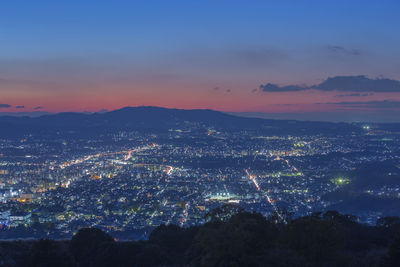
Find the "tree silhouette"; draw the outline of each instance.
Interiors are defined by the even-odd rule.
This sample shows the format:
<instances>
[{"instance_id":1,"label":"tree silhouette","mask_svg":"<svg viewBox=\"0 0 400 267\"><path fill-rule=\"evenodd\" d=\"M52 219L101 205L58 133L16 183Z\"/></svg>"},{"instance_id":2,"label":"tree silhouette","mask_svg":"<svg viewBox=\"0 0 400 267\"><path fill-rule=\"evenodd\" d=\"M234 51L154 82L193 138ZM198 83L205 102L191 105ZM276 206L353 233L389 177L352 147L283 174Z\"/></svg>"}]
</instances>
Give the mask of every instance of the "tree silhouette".
<instances>
[{"instance_id":1,"label":"tree silhouette","mask_svg":"<svg viewBox=\"0 0 400 267\"><path fill-rule=\"evenodd\" d=\"M50 267L55 266L64 267L73 266L72 258L67 252L67 251L62 249L60 242L50 240L46 239L41 239L33 244L31 250L29 251L29 255L26 263L30 266Z\"/></svg>"},{"instance_id":2,"label":"tree silhouette","mask_svg":"<svg viewBox=\"0 0 400 267\"><path fill-rule=\"evenodd\" d=\"M111 236L96 228L82 228L75 234L71 240L70 244L69 249L74 258L75 261L78 266L99 266L101 259L105 256L104 252L110 249L114 242Z\"/></svg>"}]
</instances>

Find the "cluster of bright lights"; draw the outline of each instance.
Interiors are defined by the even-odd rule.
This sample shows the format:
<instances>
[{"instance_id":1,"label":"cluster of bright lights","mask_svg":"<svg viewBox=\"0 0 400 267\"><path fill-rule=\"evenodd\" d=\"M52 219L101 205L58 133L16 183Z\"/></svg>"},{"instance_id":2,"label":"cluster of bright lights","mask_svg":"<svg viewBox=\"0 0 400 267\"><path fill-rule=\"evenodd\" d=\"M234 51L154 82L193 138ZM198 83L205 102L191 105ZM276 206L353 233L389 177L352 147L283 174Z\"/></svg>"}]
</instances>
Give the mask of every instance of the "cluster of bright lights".
<instances>
[{"instance_id":1,"label":"cluster of bright lights","mask_svg":"<svg viewBox=\"0 0 400 267\"><path fill-rule=\"evenodd\" d=\"M336 185L339 186L341 186L349 184L351 180L347 178L342 177L338 177L338 178L331 179L331 182Z\"/></svg>"},{"instance_id":2,"label":"cluster of bright lights","mask_svg":"<svg viewBox=\"0 0 400 267\"><path fill-rule=\"evenodd\" d=\"M368 125L364 125L363 128L365 130L369 130L372 128Z\"/></svg>"}]
</instances>

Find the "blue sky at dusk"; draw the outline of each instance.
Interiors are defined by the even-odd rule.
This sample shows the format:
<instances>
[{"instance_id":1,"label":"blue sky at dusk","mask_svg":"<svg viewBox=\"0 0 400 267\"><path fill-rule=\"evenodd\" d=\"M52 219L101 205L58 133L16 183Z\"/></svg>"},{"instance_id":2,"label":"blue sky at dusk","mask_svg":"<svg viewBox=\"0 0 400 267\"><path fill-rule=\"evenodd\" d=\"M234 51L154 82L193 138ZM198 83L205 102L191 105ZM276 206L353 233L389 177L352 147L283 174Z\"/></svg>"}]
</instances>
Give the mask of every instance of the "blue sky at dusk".
<instances>
[{"instance_id":1,"label":"blue sky at dusk","mask_svg":"<svg viewBox=\"0 0 400 267\"><path fill-rule=\"evenodd\" d=\"M126 106L149 105L182 108L209 108L232 112L243 112L300 114L317 112L358 117L372 113L378 116L400 111L400 87L394 83L400 79L400 35L396 33L400 27L400 1L134 1L4 1L0 3L0 112L34 111L37 106L48 112L114 109ZM388 79L393 89L353 90L360 79L344 84L333 83L339 88L317 86L330 77L365 75L365 81L385 87L384 83L376 83L376 79ZM301 86L302 90L286 90L284 86ZM273 84L278 90L264 90L266 84Z\"/></svg>"}]
</instances>

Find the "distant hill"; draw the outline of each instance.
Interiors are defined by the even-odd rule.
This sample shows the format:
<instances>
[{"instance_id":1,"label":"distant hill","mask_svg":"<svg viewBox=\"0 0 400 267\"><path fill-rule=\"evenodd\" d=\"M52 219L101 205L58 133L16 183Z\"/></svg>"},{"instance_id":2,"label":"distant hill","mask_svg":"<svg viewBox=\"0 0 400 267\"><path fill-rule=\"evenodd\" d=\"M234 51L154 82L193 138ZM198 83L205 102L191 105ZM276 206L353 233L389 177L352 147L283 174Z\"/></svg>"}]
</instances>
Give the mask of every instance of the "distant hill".
<instances>
[{"instance_id":1,"label":"distant hill","mask_svg":"<svg viewBox=\"0 0 400 267\"><path fill-rule=\"evenodd\" d=\"M302 122L290 120L271 120L256 118L245 118L227 114L222 112L204 109L205 110L194 110L172 109L157 107L143 107L128 107L109 112L89 114L81 113L61 113L41 116L33 118L27 117L1 116L0 121L1 129L0 136L6 137L23 135L32 133L37 134L66 133L91 134L105 133L117 130L133 130L162 131L162 130L193 127L203 128L212 127L217 129L232 130L257 130L267 132L271 134L281 134L290 133L297 134L324 133L328 134L343 133L355 131L360 131L359 127L350 124L342 123L316 122Z\"/></svg>"},{"instance_id":2,"label":"distant hill","mask_svg":"<svg viewBox=\"0 0 400 267\"><path fill-rule=\"evenodd\" d=\"M323 196L323 200L335 203L327 207L327 209L336 210L340 212L349 213L357 215L370 212L379 212L385 216L390 215L400 216L400 200L398 197L373 194L366 193L371 190L379 191L383 188L398 188L400 185L400 169L397 165L397 160L387 160L385 161L369 162L364 164L360 164L355 170L344 172L332 173L332 177L344 175L350 179L350 183L335 191L330 192Z\"/></svg>"}]
</instances>

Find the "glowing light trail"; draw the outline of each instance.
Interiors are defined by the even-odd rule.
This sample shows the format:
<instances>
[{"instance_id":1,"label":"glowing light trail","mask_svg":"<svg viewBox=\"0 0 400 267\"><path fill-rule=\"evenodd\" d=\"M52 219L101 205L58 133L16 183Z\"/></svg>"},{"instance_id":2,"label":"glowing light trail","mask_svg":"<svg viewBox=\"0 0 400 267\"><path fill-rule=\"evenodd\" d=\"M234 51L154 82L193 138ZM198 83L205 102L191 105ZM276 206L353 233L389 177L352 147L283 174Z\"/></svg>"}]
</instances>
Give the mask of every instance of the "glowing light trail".
<instances>
[{"instance_id":1,"label":"glowing light trail","mask_svg":"<svg viewBox=\"0 0 400 267\"><path fill-rule=\"evenodd\" d=\"M259 192L260 190L261 192L261 190L255 178L255 176L249 174L248 170L246 168L245 171L249 178L254 184Z\"/></svg>"},{"instance_id":2,"label":"glowing light trail","mask_svg":"<svg viewBox=\"0 0 400 267\"><path fill-rule=\"evenodd\" d=\"M154 148L154 144L153 146L145 146L134 149L129 150L125 151L112 152L104 153L97 153L99 154L85 156L85 157L81 159L77 159L70 162L66 162L60 165L59 167L62 169L73 165L80 164L91 159L95 157L98 157L110 155L123 154L127 153L127 155L123 158L126 160L130 159L132 157L132 153L136 152L140 152L151 148Z\"/></svg>"},{"instance_id":3,"label":"glowing light trail","mask_svg":"<svg viewBox=\"0 0 400 267\"><path fill-rule=\"evenodd\" d=\"M281 220L285 222L283 223L287 223L286 221L280 213L277 207L274 202L269 196L267 192L264 192L265 197L266 195L267 200L273 208L276 213ZM250 180L253 182L256 187L258 191L261 191L261 189L258 184L256 180L255 176L250 174L246 168L245 171Z\"/></svg>"},{"instance_id":4,"label":"glowing light trail","mask_svg":"<svg viewBox=\"0 0 400 267\"><path fill-rule=\"evenodd\" d=\"M189 202L188 202L185 204L185 208L183 212L183 217L181 221L180 222L180 226L182 227L186 221L189 213Z\"/></svg>"}]
</instances>

